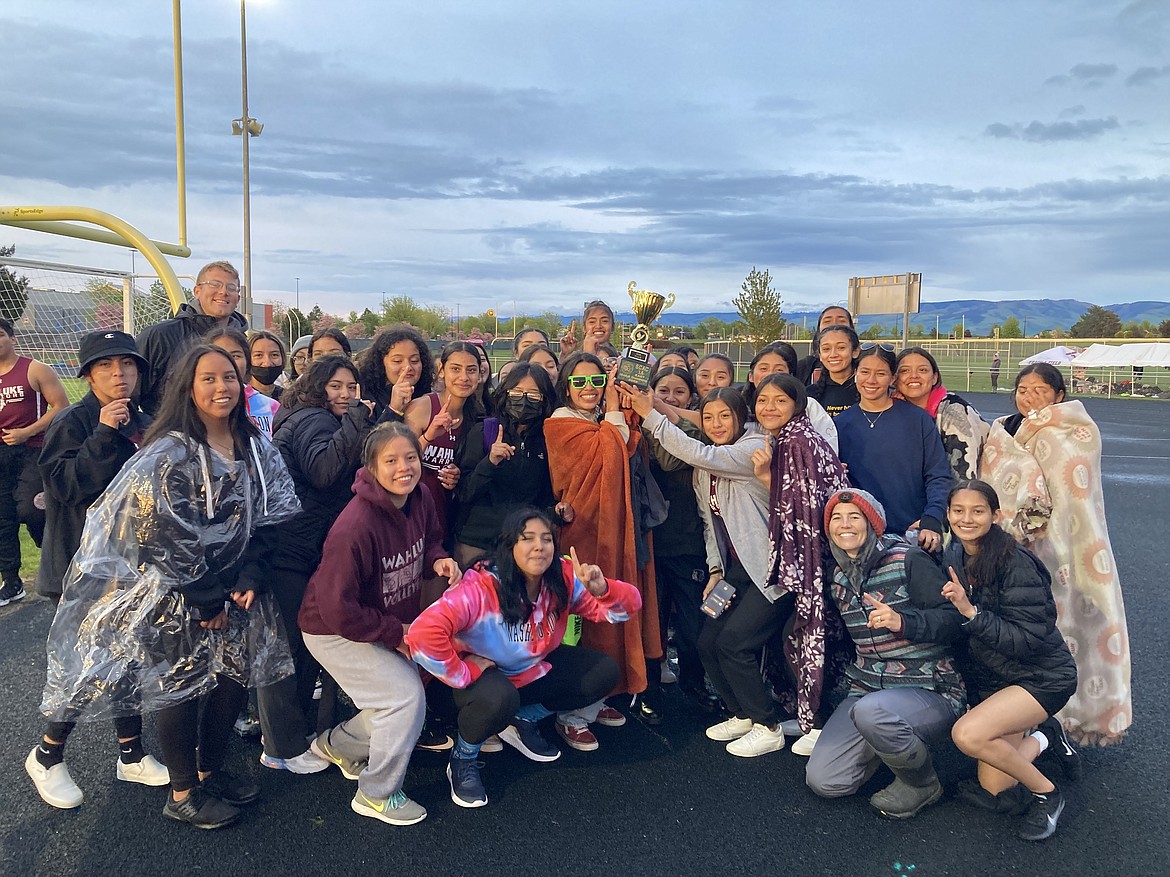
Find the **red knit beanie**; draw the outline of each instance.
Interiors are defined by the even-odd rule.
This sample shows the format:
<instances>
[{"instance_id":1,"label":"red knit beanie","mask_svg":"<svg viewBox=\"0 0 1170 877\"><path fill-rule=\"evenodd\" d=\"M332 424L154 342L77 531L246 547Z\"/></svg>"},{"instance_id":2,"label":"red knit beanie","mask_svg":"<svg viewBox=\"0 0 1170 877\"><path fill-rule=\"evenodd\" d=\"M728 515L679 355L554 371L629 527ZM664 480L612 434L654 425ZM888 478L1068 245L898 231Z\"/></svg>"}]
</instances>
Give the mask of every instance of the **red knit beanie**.
<instances>
[{"instance_id":1,"label":"red knit beanie","mask_svg":"<svg viewBox=\"0 0 1170 877\"><path fill-rule=\"evenodd\" d=\"M886 527L886 518L883 506L873 495L866 491L855 488L849 488L838 491L830 497L826 504L824 517L825 527L827 532L830 518L834 508L840 503L853 504L861 511L877 536L883 535Z\"/></svg>"}]
</instances>

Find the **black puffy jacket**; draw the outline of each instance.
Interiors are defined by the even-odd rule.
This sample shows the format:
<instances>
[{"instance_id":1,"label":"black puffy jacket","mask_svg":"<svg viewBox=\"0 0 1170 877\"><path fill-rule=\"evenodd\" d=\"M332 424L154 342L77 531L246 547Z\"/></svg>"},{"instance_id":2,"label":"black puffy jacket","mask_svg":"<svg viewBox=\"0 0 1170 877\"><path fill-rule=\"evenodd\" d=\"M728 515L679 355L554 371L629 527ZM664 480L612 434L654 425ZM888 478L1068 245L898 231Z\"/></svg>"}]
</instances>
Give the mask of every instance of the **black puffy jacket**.
<instances>
[{"instance_id":1,"label":"black puffy jacket","mask_svg":"<svg viewBox=\"0 0 1170 877\"><path fill-rule=\"evenodd\" d=\"M1011 684L1026 683L1043 690L1060 691L1076 683L1076 664L1056 624L1057 612L1051 589L1051 578L1043 563L1025 548L1017 545L1010 566L1000 579L972 589L967 574L962 546L954 539L943 552L942 569L952 568L968 592L970 600L980 611L962 626L967 635L966 656L957 655L961 670L969 685L984 693L990 693Z\"/></svg>"},{"instance_id":2,"label":"black puffy jacket","mask_svg":"<svg viewBox=\"0 0 1170 877\"><path fill-rule=\"evenodd\" d=\"M274 559L275 567L311 573L319 563L323 544L330 527L351 498L355 474L360 467L362 445L372 426L369 408L355 400L341 419L325 408L304 406L289 411L282 407L278 412L274 423L273 442L282 455L302 505L302 513L282 526L281 544Z\"/></svg>"}]
</instances>

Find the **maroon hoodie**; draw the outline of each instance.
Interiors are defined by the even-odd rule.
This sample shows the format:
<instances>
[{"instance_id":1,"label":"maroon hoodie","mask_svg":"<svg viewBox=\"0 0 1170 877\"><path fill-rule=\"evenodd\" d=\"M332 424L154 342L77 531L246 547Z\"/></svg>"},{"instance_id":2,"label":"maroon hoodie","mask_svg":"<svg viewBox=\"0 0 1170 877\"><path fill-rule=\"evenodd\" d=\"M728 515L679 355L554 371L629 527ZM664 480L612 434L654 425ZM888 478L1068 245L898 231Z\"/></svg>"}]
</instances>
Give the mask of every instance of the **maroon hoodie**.
<instances>
[{"instance_id":1,"label":"maroon hoodie","mask_svg":"<svg viewBox=\"0 0 1170 877\"><path fill-rule=\"evenodd\" d=\"M416 488L401 510L394 506L388 493L364 467L357 472L353 488L354 496L336 519L324 543L322 560L308 584L298 618L300 629L307 634L340 636L355 642L379 642L391 649L396 648L403 639L402 624L411 622L420 612L420 590L423 577L433 574L434 562L449 555L444 549L437 515L427 491Z\"/></svg>"}]
</instances>

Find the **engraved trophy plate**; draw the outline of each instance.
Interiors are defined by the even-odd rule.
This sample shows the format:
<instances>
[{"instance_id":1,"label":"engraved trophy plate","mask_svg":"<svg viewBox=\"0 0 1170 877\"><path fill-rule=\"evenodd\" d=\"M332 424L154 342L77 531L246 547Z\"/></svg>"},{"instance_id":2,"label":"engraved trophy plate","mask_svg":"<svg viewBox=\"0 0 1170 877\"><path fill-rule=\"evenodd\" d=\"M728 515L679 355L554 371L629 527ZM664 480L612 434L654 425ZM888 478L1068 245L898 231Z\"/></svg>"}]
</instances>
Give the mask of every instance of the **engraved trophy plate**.
<instances>
[{"instance_id":1,"label":"engraved trophy plate","mask_svg":"<svg viewBox=\"0 0 1170 877\"><path fill-rule=\"evenodd\" d=\"M675 295L664 296L658 293L647 290L636 290L636 281L630 281L627 290L633 305L633 311L638 321L631 333L631 345L620 360L616 380L626 382L644 389L648 387L652 369L650 363L650 336L649 325L666 309L675 303Z\"/></svg>"}]
</instances>

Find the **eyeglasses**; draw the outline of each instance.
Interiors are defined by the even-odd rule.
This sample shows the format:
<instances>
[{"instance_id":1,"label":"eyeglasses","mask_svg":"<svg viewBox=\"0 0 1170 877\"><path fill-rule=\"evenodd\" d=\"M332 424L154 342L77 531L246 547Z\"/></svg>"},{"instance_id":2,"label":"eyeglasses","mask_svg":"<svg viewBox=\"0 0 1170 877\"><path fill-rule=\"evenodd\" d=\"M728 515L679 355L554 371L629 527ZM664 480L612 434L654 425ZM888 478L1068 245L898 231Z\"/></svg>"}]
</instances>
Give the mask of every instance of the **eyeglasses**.
<instances>
[{"instance_id":1,"label":"eyeglasses","mask_svg":"<svg viewBox=\"0 0 1170 877\"><path fill-rule=\"evenodd\" d=\"M512 399L527 399L531 401L538 402L543 401L543 394L538 391L509 390L506 395Z\"/></svg>"},{"instance_id":2,"label":"eyeglasses","mask_svg":"<svg viewBox=\"0 0 1170 877\"><path fill-rule=\"evenodd\" d=\"M596 388L602 388L606 386L607 378L606 374L595 374L591 375L576 375L568 377L568 384L571 388L579 390L589 386Z\"/></svg>"},{"instance_id":3,"label":"eyeglasses","mask_svg":"<svg viewBox=\"0 0 1170 877\"><path fill-rule=\"evenodd\" d=\"M240 292L241 288L239 284L233 283L224 284L221 280L205 280L197 283L196 286L206 286L215 291L226 289L229 293L236 294Z\"/></svg>"},{"instance_id":4,"label":"eyeglasses","mask_svg":"<svg viewBox=\"0 0 1170 877\"><path fill-rule=\"evenodd\" d=\"M293 362L300 363L306 362L308 358L306 353L304 351L300 351L295 354L291 357Z\"/></svg>"},{"instance_id":5,"label":"eyeglasses","mask_svg":"<svg viewBox=\"0 0 1170 877\"><path fill-rule=\"evenodd\" d=\"M860 351L869 351L879 347L884 350L891 352L895 352L895 347L892 343L884 342L871 342L873 341L860 344Z\"/></svg>"}]
</instances>

